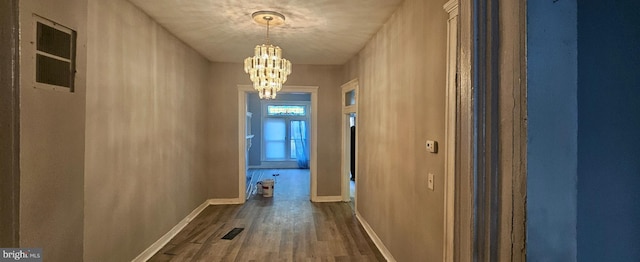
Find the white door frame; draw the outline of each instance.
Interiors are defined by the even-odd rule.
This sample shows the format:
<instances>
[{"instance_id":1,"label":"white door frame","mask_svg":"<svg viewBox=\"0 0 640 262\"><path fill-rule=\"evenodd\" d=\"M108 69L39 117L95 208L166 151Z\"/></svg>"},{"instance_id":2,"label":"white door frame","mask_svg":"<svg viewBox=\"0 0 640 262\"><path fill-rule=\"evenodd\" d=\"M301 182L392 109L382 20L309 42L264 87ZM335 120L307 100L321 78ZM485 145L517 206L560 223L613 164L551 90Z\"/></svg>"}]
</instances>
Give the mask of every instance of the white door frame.
<instances>
[{"instance_id":1,"label":"white door frame","mask_svg":"<svg viewBox=\"0 0 640 262\"><path fill-rule=\"evenodd\" d=\"M357 116L358 108L358 94L359 88L358 79L356 78L346 83L341 86L342 94L342 124L341 155L341 183L342 191L341 193L343 202L350 202L350 197L349 174L350 172L350 143L346 143L350 140L350 134L349 115L354 112ZM354 91L356 101L354 105L346 105L346 93ZM354 205L357 211L357 189L354 198ZM358 146L358 132L356 131L355 139L356 149ZM357 174L359 160L356 163L355 169ZM358 125L357 124L359 117L356 117L356 129ZM358 184L357 181L359 176L356 176L356 188ZM358 152L357 148L355 152Z\"/></svg>"},{"instance_id":2,"label":"white door frame","mask_svg":"<svg viewBox=\"0 0 640 262\"><path fill-rule=\"evenodd\" d=\"M527 29L526 0L452 0L458 2L458 73L456 81L458 86L457 127L455 182L454 247L455 261L526 261L526 224L527 106L526 33ZM491 115L498 110L499 117Z\"/></svg>"},{"instance_id":3,"label":"white door frame","mask_svg":"<svg viewBox=\"0 0 640 262\"><path fill-rule=\"evenodd\" d=\"M456 144L457 116L458 106L457 102L459 93L457 81L458 59L458 18L459 14L458 5L458 0L451 0L442 7L449 15L447 26L446 81L445 122L445 148L444 197L445 202L444 207L444 262L454 262L454 245L455 209L455 194L456 182L455 178L456 170Z\"/></svg>"},{"instance_id":4,"label":"white door frame","mask_svg":"<svg viewBox=\"0 0 640 262\"><path fill-rule=\"evenodd\" d=\"M311 117L310 129L311 145L309 154L310 168L310 190L312 202L318 202L317 189L317 115L318 93L318 86L283 86L281 93L311 93L311 107L310 111ZM239 182L239 198L244 202L246 199L246 150L246 136L245 132L246 128L247 94L256 92L252 85L237 85L238 93L238 156L239 160L238 164L239 170L238 176Z\"/></svg>"}]
</instances>

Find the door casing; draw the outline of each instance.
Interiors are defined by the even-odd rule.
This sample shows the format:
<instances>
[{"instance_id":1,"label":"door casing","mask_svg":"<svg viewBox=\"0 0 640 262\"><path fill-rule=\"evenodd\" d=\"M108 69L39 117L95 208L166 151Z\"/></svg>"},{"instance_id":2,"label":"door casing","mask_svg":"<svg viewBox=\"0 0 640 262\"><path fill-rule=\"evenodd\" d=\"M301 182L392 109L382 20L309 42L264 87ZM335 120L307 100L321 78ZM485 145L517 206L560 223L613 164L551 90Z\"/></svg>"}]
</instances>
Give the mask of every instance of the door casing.
<instances>
[{"instance_id":1,"label":"door casing","mask_svg":"<svg viewBox=\"0 0 640 262\"><path fill-rule=\"evenodd\" d=\"M342 119L341 160L341 194L343 202L350 202L350 197L349 177L350 169L350 130L349 115L353 113L357 115L358 109L358 96L359 86L358 79L356 78L342 85L341 89L342 93L342 98L341 102L342 108ZM355 96L355 103L352 105L346 105L346 94L353 91ZM358 136L357 127L358 117L355 118L356 124L356 131L355 138L356 152L358 152ZM355 175L356 183L356 194L354 197L354 206L357 211L357 181L359 176ZM357 174L358 166L357 155L356 157L356 164L355 168Z\"/></svg>"}]
</instances>

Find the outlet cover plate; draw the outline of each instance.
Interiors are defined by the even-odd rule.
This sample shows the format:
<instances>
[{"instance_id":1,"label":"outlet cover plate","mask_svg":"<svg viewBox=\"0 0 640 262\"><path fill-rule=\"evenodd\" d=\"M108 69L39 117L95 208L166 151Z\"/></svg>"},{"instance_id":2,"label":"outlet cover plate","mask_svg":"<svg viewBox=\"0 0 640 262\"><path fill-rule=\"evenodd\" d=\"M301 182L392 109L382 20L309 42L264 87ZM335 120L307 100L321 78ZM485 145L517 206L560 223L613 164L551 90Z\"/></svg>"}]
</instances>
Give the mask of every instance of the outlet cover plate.
<instances>
[{"instance_id":1,"label":"outlet cover plate","mask_svg":"<svg viewBox=\"0 0 640 262\"><path fill-rule=\"evenodd\" d=\"M431 189L429 190L434 191L434 175L431 173L429 173L428 176L428 189Z\"/></svg>"},{"instance_id":2,"label":"outlet cover plate","mask_svg":"<svg viewBox=\"0 0 640 262\"><path fill-rule=\"evenodd\" d=\"M426 150L429 152L433 153L437 153L437 141L427 140L426 143Z\"/></svg>"}]
</instances>

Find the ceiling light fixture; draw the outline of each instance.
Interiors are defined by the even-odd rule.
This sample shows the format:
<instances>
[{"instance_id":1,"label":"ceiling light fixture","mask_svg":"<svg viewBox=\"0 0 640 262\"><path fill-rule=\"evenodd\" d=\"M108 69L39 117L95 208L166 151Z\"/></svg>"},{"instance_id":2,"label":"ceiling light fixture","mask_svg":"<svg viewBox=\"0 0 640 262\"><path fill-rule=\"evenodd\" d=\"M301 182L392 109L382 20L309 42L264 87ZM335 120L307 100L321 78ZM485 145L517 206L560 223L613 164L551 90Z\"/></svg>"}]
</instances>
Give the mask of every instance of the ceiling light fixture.
<instances>
[{"instance_id":1,"label":"ceiling light fixture","mask_svg":"<svg viewBox=\"0 0 640 262\"><path fill-rule=\"evenodd\" d=\"M280 47L271 45L269 39L269 32L270 26L276 26L284 24L285 16L279 13L271 11L259 11L252 14L253 20L260 24L267 26L266 43L255 47L255 53L253 57L246 58L244 62L244 71L249 74L250 78L259 94L260 99L275 99L278 91L280 91L288 76L291 72L291 63L286 59L282 58L282 50Z\"/></svg>"}]
</instances>

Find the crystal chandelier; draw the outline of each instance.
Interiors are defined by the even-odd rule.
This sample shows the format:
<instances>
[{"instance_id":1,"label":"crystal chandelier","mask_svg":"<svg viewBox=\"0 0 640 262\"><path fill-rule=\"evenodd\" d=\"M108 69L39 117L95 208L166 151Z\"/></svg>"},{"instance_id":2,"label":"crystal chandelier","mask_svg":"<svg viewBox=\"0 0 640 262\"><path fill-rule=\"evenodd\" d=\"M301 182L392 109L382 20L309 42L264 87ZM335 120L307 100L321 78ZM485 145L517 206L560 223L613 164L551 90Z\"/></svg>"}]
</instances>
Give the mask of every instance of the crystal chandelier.
<instances>
[{"instance_id":1,"label":"crystal chandelier","mask_svg":"<svg viewBox=\"0 0 640 262\"><path fill-rule=\"evenodd\" d=\"M260 99L275 99L278 91L280 91L288 76L291 72L291 63L286 59L282 58L282 51L280 47L271 45L269 41L269 30L270 26L276 26L284 24L285 17L279 13L271 11L259 11L252 14L252 17L257 23L267 25L266 44L258 45L255 48L253 57L246 58L244 62L244 69L249 75L255 89L258 91Z\"/></svg>"}]
</instances>

